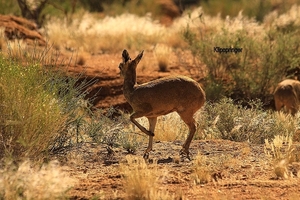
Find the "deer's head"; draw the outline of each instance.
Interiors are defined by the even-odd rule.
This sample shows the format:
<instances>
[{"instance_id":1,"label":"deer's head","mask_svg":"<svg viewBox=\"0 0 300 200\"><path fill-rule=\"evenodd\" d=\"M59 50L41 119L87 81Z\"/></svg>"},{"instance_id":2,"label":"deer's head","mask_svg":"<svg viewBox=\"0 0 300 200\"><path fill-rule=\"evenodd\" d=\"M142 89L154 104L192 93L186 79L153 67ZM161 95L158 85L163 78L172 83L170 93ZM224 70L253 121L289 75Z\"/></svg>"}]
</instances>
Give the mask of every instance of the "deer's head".
<instances>
[{"instance_id":1,"label":"deer's head","mask_svg":"<svg viewBox=\"0 0 300 200\"><path fill-rule=\"evenodd\" d=\"M121 76L125 77L127 75L135 75L136 68L138 64L143 56L143 52L145 51L142 51L138 54L136 58L132 60L129 55L128 51L127 50L123 50L122 56L123 62L120 63L119 66Z\"/></svg>"}]
</instances>

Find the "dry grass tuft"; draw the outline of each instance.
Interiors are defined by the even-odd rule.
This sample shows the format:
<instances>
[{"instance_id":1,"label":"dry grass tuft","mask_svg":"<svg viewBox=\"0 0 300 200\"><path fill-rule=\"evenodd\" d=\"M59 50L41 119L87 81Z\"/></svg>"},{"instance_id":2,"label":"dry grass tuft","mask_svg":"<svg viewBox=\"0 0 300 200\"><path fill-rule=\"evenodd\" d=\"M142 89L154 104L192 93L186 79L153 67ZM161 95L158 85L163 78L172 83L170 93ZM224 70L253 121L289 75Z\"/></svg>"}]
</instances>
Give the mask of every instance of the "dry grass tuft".
<instances>
[{"instance_id":1,"label":"dry grass tuft","mask_svg":"<svg viewBox=\"0 0 300 200\"><path fill-rule=\"evenodd\" d=\"M204 184L210 182L212 178L211 175L211 171L210 166L207 166L207 164L206 157L198 153L193 162L193 168L192 179L193 179L195 184L197 185L200 184Z\"/></svg>"},{"instance_id":2,"label":"dry grass tuft","mask_svg":"<svg viewBox=\"0 0 300 200\"><path fill-rule=\"evenodd\" d=\"M286 179L288 179L289 175L288 176L288 171L287 167L288 161L286 159L282 159L284 160L280 160L275 166L274 169L275 175L276 173L277 178Z\"/></svg>"},{"instance_id":3,"label":"dry grass tuft","mask_svg":"<svg viewBox=\"0 0 300 200\"><path fill-rule=\"evenodd\" d=\"M124 185L125 189L128 199L149 199L152 188L156 187L155 183L157 182L157 179L155 171L148 168L147 164L145 163L144 159L130 156L125 157L127 158L128 165L121 165L120 168L122 171L124 175Z\"/></svg>"},{"instance_id":4,"label":"dry grass tuft","mask_svg":"<svg viewBox=\"0 0 300 200\"><path fill-rule=\"evenodd\" d=\"M267 138L265 141L265 153L270 156L271 156L275 159L280 160L288 158L290 156L289 154L292 150L292 138L289 136L276 135L272 142L269 142Z\"/></svg>"},{"instance_id":5,"label":"dry grass tuft","mask_svg":"<svg viewBox=\"0 0 300 200\"><path fill-rule=\"evenodd\" d=\"M172 52L171 48L167 46L162 44L157 44L154 50L155 59L156 58L158 63L159 69L159 71L163 72L167 72L168 70L169 61L171 52Z\"/></svg>"},{"instance_id":6,"label":"dry grass tuft","mask_svg":"<svg viewBox=\"0 0 300 200\"><path fill-rule=\"evenodd\" d=\"M121 164L120 169L124 176L124 186L127 197L125 198L132 200L149 199L174 199L174 196L165 191L161 190L161 185L159 188L159 184L162 180L163 176L163 171L159 170L156 164L150 166L146 163L144 159L134 156L126 156L127 164Z\"/></svg>"},{"instance_id":7,"label":"dry grass tuft","mask_svg":"<svg viewBox=\"0 0 300 200\"><path fill-rule=\"evenodd\" d=\"M64 173L60 170L59 165L57 161L53 161L46 165L44 165L40 168L34 167L31 166L30 162L26 161L22 163L17 167L11 164L7 165L5 168L0 170L0 199L62 199L66 197L66 192L74 185L75 181L69 177Z\"/></svg>"},{"instance_id":8,"label":"dry grass tuft","mask_svg":"<svg viewBox=\"0 0 300 200\"><path fill-rule=\"evenodd\" d=\"M76 63L77 65L81 65L81 66L85 64L89 56L88 53L82 52L78 53L78 54L76 58Z\"/></svg>"},{"instance_id":9,"label":"dry grass tuft","mask_svg":"<svg viewBox=\"0 0 300 200\"><path fill-rule=\"evenodd\" d=\"M11 41L8 41L7 44L6 51L9 57L17 60L21 60L26 56L26 52L27 46L25 42L21 40L15 40Z\"/></svg>"},{"instance_id":10,"label":"dry grass tuft","mask_svg":"<svg viewBox=\"0 0 300 200\"><path fill-rule=\"evenodd\" d=\"M292 145L292 137L288 136L286 136L276 135L273 141L269 142L266 138L265 143L265 153L273 158L274 166L274 172L277 178L284 179L288 179L288 178L293 176L291 172L290 174L288 170L288 165L293 163L294 162L299 162L298 157L297 151L295 151L295 149Z\"/></svg>"}]
</instances>

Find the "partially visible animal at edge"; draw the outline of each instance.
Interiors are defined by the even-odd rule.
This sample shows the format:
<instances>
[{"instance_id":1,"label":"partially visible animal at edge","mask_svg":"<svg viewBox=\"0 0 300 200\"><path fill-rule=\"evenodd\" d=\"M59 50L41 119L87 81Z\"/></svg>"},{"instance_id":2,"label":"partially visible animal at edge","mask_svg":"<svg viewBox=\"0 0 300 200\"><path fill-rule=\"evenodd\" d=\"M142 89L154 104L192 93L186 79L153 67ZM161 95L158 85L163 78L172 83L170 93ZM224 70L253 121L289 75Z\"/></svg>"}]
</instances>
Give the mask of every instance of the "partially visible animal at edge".
<instances>
[{"instance_id":1,"label":"partially visible animal at edge","mask_svg":"<svg viewBox=\"0 0 300 200\"><path fill-rule=\"evenodd\" d=\"M204 104L206 99L205 93L199 83L188 77L184 76L171 76L155 80L139 85L136 80L136 69L143 55L143 51L140 52L135 59L131 59L127 50L124 50L122 54L123 62L119 64L120 74L124 79L123 92L126 99L131 106L133 111L130 117L131 122L137 126L140 130L149 136L149 141L148 146L144 153L144 158L149 159L149 153L152 149L154 132L158 116L165 115L174 111L178 113L181 118L189 128L189 133L187 138L181 149L180 154L181 156L185 156L190 160L189 148L196 130L196 125L194 115ZM149 130L148 130L135 120L144 116L147 118L149 123Z\"/></svg>"},{"instance_id":2,"label":"partially visible animal at edge","mask_svg":"<svg viewBox=\"0 0 300 200\"><path fill-rule=\"evenodd\" d=\"M279 83L276 88L274 92L274 96L275 106L276 111L280 111L281 109L285 107L286 111L287 112L294 116L298 112L299 108L300 92L300 82L297 80L290 79L286 79Z\"/></svg>"}]
</instances>

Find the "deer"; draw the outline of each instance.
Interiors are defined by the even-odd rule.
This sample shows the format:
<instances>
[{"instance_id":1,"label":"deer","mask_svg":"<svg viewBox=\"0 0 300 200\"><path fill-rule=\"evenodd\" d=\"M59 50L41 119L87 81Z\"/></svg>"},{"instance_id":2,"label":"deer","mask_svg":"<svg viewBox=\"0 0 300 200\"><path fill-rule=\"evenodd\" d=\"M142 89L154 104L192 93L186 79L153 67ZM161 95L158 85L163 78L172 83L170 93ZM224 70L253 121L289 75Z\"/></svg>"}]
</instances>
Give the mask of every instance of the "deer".
<instances>
[{"instance_id":1,"label":"deer","mask_svg":"<svg viewBox=\"0 0 300 200\"><path fill-rule=\"evenodd\" d=\"M279 83L275 89L274 94L275 107L276 111L280 111L284 106L286 108L287 112L294 116L298 111L299 107L300 93L300 82L297 80L290 79L286 79Z\"/></svg>"},{"instance_id":2,"label":"deer","mask_svg":"<svg viewBox=\"0 0 300 200\"><path fill-rule=\"evenodd\" d=\"M193 115L203 106L206 100L206 96L204 91L198 82L186 76L179 75L177 76L170 76L154 80L141 84L137 84L137 80L136 69L143 56L143 50L132 60L126 48L122 53L122 62L119 64L120 74L124 79L123 86L123 93L127 101L131 106L133 111L130 116L130 121L144 133L149 136L148 146L143 155L144 159L149 159L149 152L152 151L154 132L157 121L157 117L168 114L172 112L177 112L184 123L188 126L189 130L188 136L185 141L180 151L180 155L191 160L189 150L190 145L196 131L196 123ZM142 117L147 117L149 124L149 130L148 130L135 120Z\"/></svg>"}]
</instances>

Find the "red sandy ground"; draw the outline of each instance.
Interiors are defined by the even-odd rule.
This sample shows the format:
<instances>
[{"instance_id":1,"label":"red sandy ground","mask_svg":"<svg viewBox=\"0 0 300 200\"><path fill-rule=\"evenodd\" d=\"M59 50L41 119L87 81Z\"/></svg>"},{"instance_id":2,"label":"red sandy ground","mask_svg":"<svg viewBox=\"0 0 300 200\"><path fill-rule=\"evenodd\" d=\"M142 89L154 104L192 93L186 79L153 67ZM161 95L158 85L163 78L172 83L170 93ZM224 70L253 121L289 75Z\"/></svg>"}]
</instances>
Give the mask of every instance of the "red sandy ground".
<instances>
[{"instance_id":1,"label":"red sandy ground","mask_svg":"<svg viewBox=\"0 0 300 200\"><path fill-rule=\"evenodd\" d=\"M160 183L158 190L170 192L169 194L184 199L300 199L299 179L296 174L300 168L298 162L288 165L289 173L295 174L287 179L278 179L274 172L274 165L272 159L265 154L263 145L258 145L220 140L198 140L192 142L191 151L194 156L199 153L207 158L207 166L216 165L212 174L214 178L206 184L195 184L192 175L194 165L192 161L176 162L182 141L164 142L155 142L154 151L150 155L151 159L156 160L158 164L148 164L150 168L155 166L164 171L164 176ZM76 186L68 192L70 199L122 199L126 198L123 179L119 164L125 162L128 151L121 149L114 149L115 154L109 155L105 145L93 144L83 144L65 153L60 159L66 170L71 176L77 180ZM91 96L97 93L97 98L93 102L95 107L102 108L113 107L130 110L129 106L125 102L122 92L122 79L119 75L118 66L121 61L121 52L117 54L105 54L89 56L84 65L68 67L68 74L82 74L90 78L94 78L99 81L89 88ZM196 67L192 56L187 52L177 51L170 56L169 72L159 72L155 58L151 51L145 51L143 59L137 68L138 82L141 83L171 74L182 74L190 76L199 81L203 78L203 72ZM147 139L145 137L145 144L137 151L135 156L141 156L146 146ZM80 159L71 159L71 155L76 154ZM130 52L132 58L139 52Z\"/></svg>"}]
</instances>

